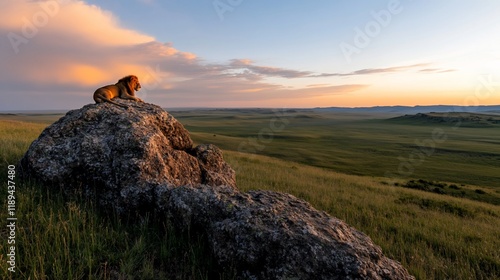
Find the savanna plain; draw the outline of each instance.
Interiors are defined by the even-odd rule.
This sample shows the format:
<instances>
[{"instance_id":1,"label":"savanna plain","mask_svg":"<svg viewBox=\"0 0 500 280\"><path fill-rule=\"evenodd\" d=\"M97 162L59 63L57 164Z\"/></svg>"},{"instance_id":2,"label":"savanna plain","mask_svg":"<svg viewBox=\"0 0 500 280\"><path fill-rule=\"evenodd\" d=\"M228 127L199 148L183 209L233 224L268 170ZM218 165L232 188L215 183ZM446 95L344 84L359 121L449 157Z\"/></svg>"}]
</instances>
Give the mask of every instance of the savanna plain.
<instances>
[{"instance_id":1,"label":"savanna plain","mask_svg":"<svg viewBox=\"0 0 500 280\"><path fill-rule=\"evenodd\" d=\"M382 248L385 255L400 262L418 279L500 279L500 150L500 116L473 114L422 114L410 116L364 113L339 113L323 110L215 109L170 111L190 132L195 143L212 143L223 149L225 160L236 170L238 187L243 191L263 189L290 193L309 202L315 207L343 220L367 234ZM1 226L1 279L234 279L234 271L220 269L210 257L202 235L180 233L161 219L159 213L151 213L145 216L125 218L102 213L93 200L82 197L66 197L58 190L32 182L16 181L16 207L18 222L16 241L16 273L7 272L6 257L8 228ZM6 224L7 173L8 165L16 164L44 128L62 116L56 113L0 114L0 179L2 183L0 221Z\"/></svg>"}]
</instances>

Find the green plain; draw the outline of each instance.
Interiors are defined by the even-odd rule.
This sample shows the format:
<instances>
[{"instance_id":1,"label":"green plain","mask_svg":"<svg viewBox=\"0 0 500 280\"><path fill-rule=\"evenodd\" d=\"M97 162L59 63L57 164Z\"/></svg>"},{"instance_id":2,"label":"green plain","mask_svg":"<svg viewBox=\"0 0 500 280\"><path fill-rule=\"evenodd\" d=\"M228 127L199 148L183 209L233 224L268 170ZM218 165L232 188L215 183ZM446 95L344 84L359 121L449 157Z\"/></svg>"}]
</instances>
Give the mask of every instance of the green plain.
<instances>
[{"instance_id":1,"label":"green plain","mask_svg":"<svg viewBox=\"0 0 500 280\"><path fill-rule=\"evenodd\" d=\"M228 110L171 111L190 132L196 143L214 143L223 149L226 161L236 170L238 186L243 191L262 189L287 192L306 200L315 207L343 220L369 235L387 256L401 262L418 279L496 279L500 278L500 155L500 128L480 125L432 122L408 119L394 119L394 115L341 114L303 110ZM0 243L1 277L7 279L112 279L117 276L129 279L234 279L232 271L221 271L207 255L208 250L201 237L179 233L152 215L138 221L126 221L102 214L94 204L84 198L65 199L55 191L31 183L19 184L16 193L20 227L17 233L19 270L15 275L6 271L6 243ZM18 115L2 115L0 119L0 180L6 181L7 164L16 164L31 143L48 124L60 116L54 115L36 123L40 116ZM399 173L400 164L413 159L413 172ZM420 144L433 142L435 146L424 150ZM6 221L6 211L0 211L0 220ZM6 197L6 188L1 188L0 195Z\"/></svg>"}]
</instances>

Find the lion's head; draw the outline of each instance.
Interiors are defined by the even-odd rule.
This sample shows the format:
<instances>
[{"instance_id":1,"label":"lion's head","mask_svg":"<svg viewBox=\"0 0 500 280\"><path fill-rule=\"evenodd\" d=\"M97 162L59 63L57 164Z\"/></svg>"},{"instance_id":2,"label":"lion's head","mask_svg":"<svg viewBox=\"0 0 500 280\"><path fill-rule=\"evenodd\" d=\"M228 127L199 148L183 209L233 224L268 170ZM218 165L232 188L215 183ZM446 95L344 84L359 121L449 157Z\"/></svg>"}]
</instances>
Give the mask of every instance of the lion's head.
<instances>
[{"instance_id":1,"label":"lion's head","mask_svg":"<svg viewBox=\"0 0 500 280\"><path fill-rule=\"evenodd\" d=\"M129 92L133 94L134 89L136 91L138 91L141 87L141 85L136 75L130 75L125 77L124 77L118 81L118 83L122 83L126 85L126 86L129 90Z\"/></svg>"}]
</instances>

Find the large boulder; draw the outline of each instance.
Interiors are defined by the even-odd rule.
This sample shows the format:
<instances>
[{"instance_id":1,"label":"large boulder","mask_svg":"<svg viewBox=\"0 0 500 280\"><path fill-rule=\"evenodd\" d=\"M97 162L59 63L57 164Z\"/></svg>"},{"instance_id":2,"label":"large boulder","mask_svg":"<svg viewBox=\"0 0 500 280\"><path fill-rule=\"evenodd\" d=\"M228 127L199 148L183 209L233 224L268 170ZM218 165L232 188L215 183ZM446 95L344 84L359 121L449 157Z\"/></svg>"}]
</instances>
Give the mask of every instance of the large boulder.
<instances>
[{"instance_id":1,"label":"large boulder","mask_svg":"<svg viewBox=\"0 0 500 280\"><path fill-rule=\"evenodd\" d=\"M98 197L101 205L112 208L119 212L155 210L164 214L167 219L180 230L199 233L205 236L213 255L221 267L236 269L240 279L414 279L399 263L384 256L380 248L374 244L369 237L339 220L313 208L306 202L291 195L267 191L241 192L236 188L235 173L223 159L221 150L211 144L194 147L188 132L176 119L159 107L151 104L117 100L128 105L128 109L105 103L87 105L80 109L71 111L58 121L44 130L38 139L34 141L20 163L22 176L33 178L47 185Z\"/></svg>"},{"instance_id":2,"label":"large boulder","mask_svg":"<svg viewBox=\"0 0 500 280\"><path fill-rule=\"evenodd\" d=\"M73 189L97 196L103 206L109 206L120 212L148 206L154 199L156 188L161 185L177 186L206 184L215 186L222 185L236 187L235 173L223 159L220 149L213 145L201 145L194 147L188 131L171 115L158 106L152 104L115 100L129 106L128 110L109 103L87 105L80 109L71 111L59 120L44 130L38 139L34 141L21 161L21 170L25 175L52 186L58 186L64 189Z\"/></svg>"},{"instance_id":3,"label":"large boulder","mask_svg":"<svg viewBox=\"0 0 500 280\"><path fill-rule=\"evenodd\" d=\"M381 249L365 234L351 227L344 222L314 208L308 203L288 194L266 191L240 192L230 187L222 187L215 188L201 185L179 187L164 193L160 200L160 205L180 229L201 229L206 236L213 254L223 267L236 269L243 279L299 279L303 280L362 279L414 279L401 264L384 256Z\"/></svg>"}]
</instances>

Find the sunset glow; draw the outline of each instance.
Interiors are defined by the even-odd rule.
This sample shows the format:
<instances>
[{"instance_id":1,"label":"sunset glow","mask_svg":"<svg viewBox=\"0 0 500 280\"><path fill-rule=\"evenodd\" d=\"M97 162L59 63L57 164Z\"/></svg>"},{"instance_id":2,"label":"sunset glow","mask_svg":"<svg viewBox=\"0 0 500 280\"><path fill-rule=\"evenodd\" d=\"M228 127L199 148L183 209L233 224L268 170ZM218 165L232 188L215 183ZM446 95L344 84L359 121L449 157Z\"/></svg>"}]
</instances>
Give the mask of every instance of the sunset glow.
<instances>
[{"instance_id":1,"label":"sunset glow","mask_svg":"<svg viewBox=\"0 0 500 280\"><path fill-rule=\"evenodd\" d=\"M244 1L223 12L215 9L210 2L193 4L176 1L167 3L160 1L34 1L6 1L0 5L4 15L0 20L1 97L0 110L59 109L77 108L92 102L92 93L98 87L115 82L125 75L136 74L142 82L143 90L137 94L147 101L167 107L298 107L409 105L487 105L500 104L500 38L500 2L491 0L479 2L446 0L438 2L401 0L309 3L295 1L270 4L265 1ZM44 92L54 96L75 96L56 106L39 98Z\"/></svg>"}]
</instances>

